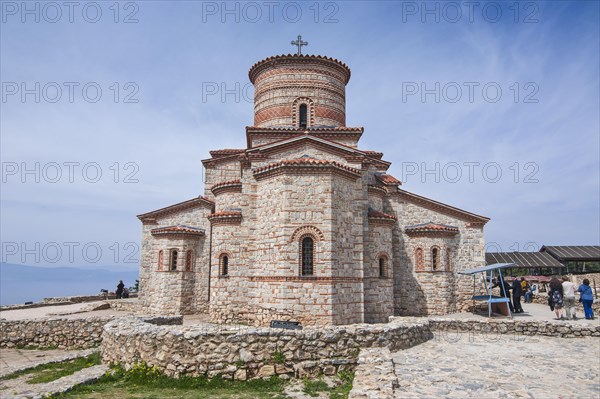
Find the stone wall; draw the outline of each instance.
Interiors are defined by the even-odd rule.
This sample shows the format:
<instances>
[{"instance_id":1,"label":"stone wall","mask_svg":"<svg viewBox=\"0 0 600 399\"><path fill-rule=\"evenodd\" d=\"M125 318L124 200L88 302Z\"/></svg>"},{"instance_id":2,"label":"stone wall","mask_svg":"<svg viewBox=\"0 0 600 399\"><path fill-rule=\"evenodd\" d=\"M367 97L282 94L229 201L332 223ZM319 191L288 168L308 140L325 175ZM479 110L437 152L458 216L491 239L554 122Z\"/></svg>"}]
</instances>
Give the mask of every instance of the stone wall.
<instances>
[{"instance_id":1,"label":"stone wall","mask_svg":"<svg viewBox=\"0 0 600 399\"><path fill-rule=\"evenodd\" d=\"M172 376L188 375L206 375L210 378L221 374L224 378L243 380L255 377L267 377L273 375L285 375L298 377L315 376L319 374L332 375L341 370L354 368L360 348L379 347L394 351L411 347L433 338L426 320L409 323L398 322L385 325L354 325L341 327L307 328L300 330L289 330L261 328L212 326L159 326L148 323L139 318L130 317L116 320L106 325L103 336L102 353L104 362L122 362L127 369L135 363L143 361Z\"/></svg>"},{"instance_id":2,"label":"stone wall","mask_svg":"<svg viewBox=\"0 0 600 399\"><path fill-rule=\"evenodd\" d=\"M63 318L36 319L9 321L5 320L0 320L0 347L9 348L32 346L42 348L55 347L62 348L89 348L97 346L101 343L101 338L104 325L116 317L110 316L105 317L91 317L75 319Z\"/></svg>"},{"instance_id":3,"label":"stone wall","mask_svg":"<svg viewBox=\"0 0 600 399\"><path fill-rule=\"evenodd\" d=\"M398 218L398 226L394 229L393 248L394 255L393 262L395 281L394 293L395 297L395 314L407 316L414 315L439 315L466 310L471 303L473 288L473 277L458 275L459 271L485 265L483 227L478 227L456 216L452 216L406 200L401 195L391 195L386 205ZM453 237L433 236L408 236L401 226L409 226L430 222L458 227L459 233ZM432 270L431 249L434 245L441 249L440 264L439 270ZM415 251L417 247L423 248L424 260L423 270L418 270L415 258ZM446 251L451 250L449 266L447 264Z\"/></svg>"},{"instance_id":4,"label":"stone wall","mask_svg":"<svg viewBox=\"0 0 600 399\"><path fill-rule=\"evenodd\" d=\"M204 229L206 233L210 232L210 226L206 216L211 213L211 209L204 207L196 207L156 217L152 223L144 223L143 228L140 268L140 291L139 296L141 307L147 313L178 315L206 311L208 306L208 268L210 247L208 235L191 238L183 235L177 236L162 236L156 237L151 234L152 229L176 225L184 225ZM178 253L177 264L177 270L170 270L170 249L177 249ZM186 253L189 250L193 251L191 270L186 270ZM159 253L163 251L162 262L159 266Z\"/></svg>"}]
</instances>

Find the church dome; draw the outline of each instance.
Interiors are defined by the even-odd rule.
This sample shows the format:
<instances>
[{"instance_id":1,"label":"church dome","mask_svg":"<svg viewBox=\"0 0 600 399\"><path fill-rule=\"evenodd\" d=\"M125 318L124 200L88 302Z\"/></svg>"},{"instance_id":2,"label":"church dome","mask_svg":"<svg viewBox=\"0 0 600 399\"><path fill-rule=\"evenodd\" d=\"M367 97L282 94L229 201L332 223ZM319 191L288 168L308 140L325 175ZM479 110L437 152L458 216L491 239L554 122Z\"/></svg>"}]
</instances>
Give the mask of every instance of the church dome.
<instances>
[{"instance_id":1,"label":"church dome","mask_svg":"<svg viewBox=\"0 0 600 399\"><path fill-rule=\"evenodd\" d=\"M345 87L349 80L351 73L349 67L337 59L316 55L289 54L269 57L253 65L249 72L249 77L254 87L254 127L296 127L300 128L323 127L345 127Z\"/></svg>"}]
</instances>

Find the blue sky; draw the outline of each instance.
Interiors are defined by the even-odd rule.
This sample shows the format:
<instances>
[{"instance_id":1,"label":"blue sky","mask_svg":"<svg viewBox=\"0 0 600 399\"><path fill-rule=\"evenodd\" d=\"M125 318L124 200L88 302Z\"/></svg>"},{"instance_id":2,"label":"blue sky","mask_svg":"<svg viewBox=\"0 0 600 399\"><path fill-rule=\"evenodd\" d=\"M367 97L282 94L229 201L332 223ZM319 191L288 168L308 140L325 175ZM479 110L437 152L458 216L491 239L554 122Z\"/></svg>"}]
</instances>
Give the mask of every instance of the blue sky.
<instances>
[{"instance_id":1,"label":"blue sky","mask_svg":"<svg viewBox=\"0 0 600 399\"><path fill-rule=\"evenodd\" d=\"M59 2L60 17L48 3L28 2L29 14L22 9L22 2L2 2L0 73L2 83L1 126L2 185L1 220L2 262L61 266L112 265L135 268L141 225L134 215L195 197L203 192L201 159L207 158L211 149L245 147L245 129L254 119L247 73L252 64L266 57L295 51L290 43L299 33L310 43L303 52L334 57L348 64L353 73L347 88L347 125L365 127L361 148L383 151L392 165L389 172L404 181L404 189L492 218L486 227L486 241L498 251L536 249L542 245L597 245L600 241L599 2L477 2L470 16L466 2L347 1L343 2L233 2L159 1L120 2L117 13L113 2L77 2L69 22L69 10ZM222 86L239 94L209 95L205 89ZM95 103L95 89L103 90ZM22 98L22 88L31 91Z\"/></svg>"}]
</instances>

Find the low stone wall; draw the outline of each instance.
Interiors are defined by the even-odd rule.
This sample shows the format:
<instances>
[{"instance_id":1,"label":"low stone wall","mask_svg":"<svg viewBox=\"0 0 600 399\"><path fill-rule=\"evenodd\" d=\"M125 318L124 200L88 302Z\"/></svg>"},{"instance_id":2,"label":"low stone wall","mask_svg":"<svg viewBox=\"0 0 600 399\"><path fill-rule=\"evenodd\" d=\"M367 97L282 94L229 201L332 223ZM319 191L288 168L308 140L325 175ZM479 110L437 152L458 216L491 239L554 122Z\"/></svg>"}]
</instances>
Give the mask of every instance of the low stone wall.
<instances>
[{"instance_id":1,"label":"low stone wall","mask_svg":"<svg viewBox=\"0 0 600 399\"><path fill-rule=\"evenodd\" d=\"M53 347L64 348L77 348L84 349L98 346L101 342L101 338L104 325L115 318L111 316L104 317L92 317L75 319L61 318L18 320L12 321L0 320L0 347L8 348L32 346L43 348Z\"/></svg>"},{"instance_id":2,"label":"low stone wall","mask_svg":"<svg viewBox=\"0 0 600 399\"><path fill-rule=\"evenodd\" d=\"M600 337L600 326L596 325L584 325L565 322L563 323L555 323L544 321L497 320L466 319L462 320L438 318L434 318L429 321L431 329L434 333L440 333L448 335L455 333L471 333L491 335L504 334L524 335L529 336L538 335L568 338L584 337L587 336Z\"/></svg>"},{"instance_id":3,"label":"low stone wall","mask_svg":"<svg viewBox=\"0 0 600 399\"><path fill-rule=\"evenodd\" d=\"M141 308L140 304L137 298L133 299L127 299L111 300L106 302L113 310L126 312L135 313L139 312Z\"/></svg>"},{"instance_id":4,"label":"low stone wall","mask_svg":"<svg viewBox=\"0 0 600 399\"><path fill-rule=\"evenodd\" d=\"M319 374L332 375L342 370L354 368L361 348L380 347L394 351L414 346L433 338L428 321L424 319L409 323L401 322L373 325L366 324L290 330L263 328L206 325L190 326L161 326L149 323L147 318L127 317L110 322L105 326L102 344L102 354L104 362L121 362L127 369L137 362L145 362L172 376L187 375L206 375L211 378L219 374L228 379L244 380L249 378L282 375L298 377L315 376Z\"/></svg>"},{"instance_id":5,"label":"low stone wall","mask_svg":"<svg viewBox=\"0 0 600 399\"><path fill-rule=\"evenodd\" d=\"M42 307L67 305L79 303L117 299L114 293L106 295L100 294L96 295L78 296L54 297L44 298L42 302L37 302L26 304L22 304L6 305L0 306L0 311L16 310ZM131 299L137 298L137 293L129 294Z\"/></svg>"}]
</instances>

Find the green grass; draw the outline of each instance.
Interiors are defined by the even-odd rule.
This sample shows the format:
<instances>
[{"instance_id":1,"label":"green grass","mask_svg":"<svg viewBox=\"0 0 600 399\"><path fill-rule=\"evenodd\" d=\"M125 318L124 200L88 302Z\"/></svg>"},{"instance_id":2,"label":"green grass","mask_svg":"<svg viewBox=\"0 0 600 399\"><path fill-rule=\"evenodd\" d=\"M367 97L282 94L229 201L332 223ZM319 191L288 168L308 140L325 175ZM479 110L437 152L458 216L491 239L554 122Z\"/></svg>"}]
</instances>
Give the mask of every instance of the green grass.
<instances>
[{"instance_id":1,"label":"green grass","mask_svg":"<svg viewBox=\"0 0 600 399\"><path fill-rule=\"evenodd\" d=\"M35 384L51 382L65 376L73 374L78 371L96 365L101 364L101 358L99 353L95 353L85 357L81 357L68 361L44 364L28 369L19 371L0 378L0 380L6 380L15 379L22 376L30 376L30 378L25 381L29 384Z\"/></svg>"},{"instance_id":2,"label":"green grass","mask_svg":"<svg viewBox=\"0 0 600 399\"><path fill-rule=\"evenodd\" d=\"M303 392L312 397L316 397L323 393L328 394L329 399L347 399L351 390L354 377L354 372L343 372L338 373L335 386L331 387L324 381L320 378L316 380L304 380L304 387Z\"/></svg>"},{"instance_id":3,"label":"green grass","mask_svg":"<svg viewBox=\"0 0 600 399\"><path fill-rule=\"evenodd\" d=\"M191 399L285 399L284 390L287 381L274 377L267 380L260 379L245 381L226 381L219 377L211 379L204 377L184 377L177 379L168 377L161 374L156 374L152 371L146 375L132 373L116 368L113 374L107 374L93 384L80 386L67 393L55 396L52 398L68 399L75 398L102 399L112 397L116 398L143 399L168 399L172 398Z\"/></svg>"}]
</instances>

